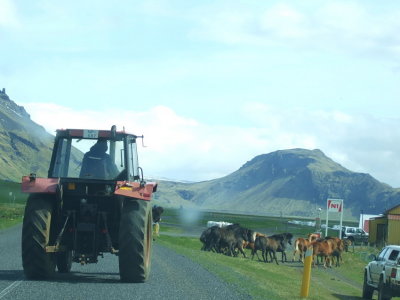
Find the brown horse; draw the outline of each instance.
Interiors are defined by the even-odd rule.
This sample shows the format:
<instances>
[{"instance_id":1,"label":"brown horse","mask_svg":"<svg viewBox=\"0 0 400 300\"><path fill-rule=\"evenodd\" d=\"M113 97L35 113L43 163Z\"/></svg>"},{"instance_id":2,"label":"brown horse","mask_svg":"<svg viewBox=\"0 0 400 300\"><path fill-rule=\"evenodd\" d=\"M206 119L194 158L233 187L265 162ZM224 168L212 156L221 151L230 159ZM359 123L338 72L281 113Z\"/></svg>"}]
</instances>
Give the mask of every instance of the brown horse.
<instances>
[{"instance_id":1,"label":"brown horse","mask_svg":"<svg viewBox=\"0 0 400 300\"><path fill-rule=\"evenodd\" d=\"M295 251L294 252L292 261L295 261L296 254L299 253L299 261L304 263L304 256L307 249L310 246L311 242L307 239L299 237L295 240L294 247Z\"/></svg>"}]
</instances>

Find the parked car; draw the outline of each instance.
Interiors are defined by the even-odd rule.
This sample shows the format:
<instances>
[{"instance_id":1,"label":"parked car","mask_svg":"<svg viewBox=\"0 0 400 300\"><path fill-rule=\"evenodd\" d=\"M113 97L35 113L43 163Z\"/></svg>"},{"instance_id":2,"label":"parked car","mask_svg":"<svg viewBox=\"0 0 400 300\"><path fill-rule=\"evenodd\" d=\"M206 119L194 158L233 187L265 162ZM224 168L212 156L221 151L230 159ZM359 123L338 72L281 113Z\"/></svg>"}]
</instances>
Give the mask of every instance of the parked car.
<instances>
[{"instance_id":1,"label":"parked car","mask_svg":"<svg viewBox=\"0 0 400 300\"><path fill-rule=\"evenodd\" d=\"M372 254L370 257L373 260L365 267L364 274L364 279L362 297L365 299L372 299L374 290L378 290L378 300L390 300L391 298L400 296L400 246L396 245L387 246L376 256Z\"/></svg>"},{"instance_id":2,"label":"parked car","mask_svg":"<svg viewBox=\"0 0 400 300\"><path fill-rule=\"evenodd\" d=\"M342 238L346 238L352 242L353 244L368 243L369 235L369 234L365 232L362 228L355 227L343 226L342 229Z\"/></svg>"}]
</instances>

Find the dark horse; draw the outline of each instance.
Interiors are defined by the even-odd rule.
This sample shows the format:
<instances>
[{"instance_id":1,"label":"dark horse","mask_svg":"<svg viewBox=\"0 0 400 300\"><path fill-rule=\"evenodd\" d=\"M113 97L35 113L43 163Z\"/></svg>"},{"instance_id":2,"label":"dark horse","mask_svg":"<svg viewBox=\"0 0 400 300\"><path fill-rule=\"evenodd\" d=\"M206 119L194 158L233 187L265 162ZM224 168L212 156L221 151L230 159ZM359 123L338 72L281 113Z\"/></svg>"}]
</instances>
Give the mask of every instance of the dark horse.
<instances>
[{"instance_id":1,"label":"dark horse","mask_svg":"<svg viewBox=\"0 0 400 300\"><path fill-rule=\"evenodd\" d=\"M281 252L282 254L282 263L285 262L287 262L286 250L288 246L286 245L292 245L292 242L293 234L289 233L283 233L279 234L275 234L268 237L271 238L279 242L279 246L277 250L277 252Z\"/></svg>"}]
</instances>

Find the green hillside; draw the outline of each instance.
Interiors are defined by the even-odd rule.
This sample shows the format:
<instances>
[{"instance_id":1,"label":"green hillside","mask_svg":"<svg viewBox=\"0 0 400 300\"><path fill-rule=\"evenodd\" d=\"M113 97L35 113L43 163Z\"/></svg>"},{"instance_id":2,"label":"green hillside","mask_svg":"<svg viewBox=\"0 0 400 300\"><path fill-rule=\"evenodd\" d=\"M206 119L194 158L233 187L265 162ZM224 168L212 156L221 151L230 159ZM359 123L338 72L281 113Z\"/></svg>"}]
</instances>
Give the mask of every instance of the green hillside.
<instances>
[{"instance_id":1,"label":"green hillside","mask_svg":"<svg viewBox=\"0 0 400 300\"><path fill-rule=\"evenodd\" d=\"M46 132L44 128L31 120L29 115L24 108L14 103L7 95L3 89L0 93L0 151L1 155L0 164L0 178L13 181L20 182L22 175L28 175L33 172L40 176L47 176L47 171L51 155L53 141L54 137L50 134Z\"/></svg>"},{"instance_id":2,"label":"green hillside","mask_svg":"<svg viewBox=\"0 0 400 300\"><path fill-rule=\"evenodd\" d=\"M17 182L21 181L22 176L32 173L36 173L40 177L47 177L53 146L54 136L50 134L41 126L31 120L29 115L22 106L19 106L9 98L4 89L0 91L0 155L0 179ZM78 166L82 160L83 153L77 149L73 149L72 155L74 159L72 161Z\"/></svg>"}]
</instances>

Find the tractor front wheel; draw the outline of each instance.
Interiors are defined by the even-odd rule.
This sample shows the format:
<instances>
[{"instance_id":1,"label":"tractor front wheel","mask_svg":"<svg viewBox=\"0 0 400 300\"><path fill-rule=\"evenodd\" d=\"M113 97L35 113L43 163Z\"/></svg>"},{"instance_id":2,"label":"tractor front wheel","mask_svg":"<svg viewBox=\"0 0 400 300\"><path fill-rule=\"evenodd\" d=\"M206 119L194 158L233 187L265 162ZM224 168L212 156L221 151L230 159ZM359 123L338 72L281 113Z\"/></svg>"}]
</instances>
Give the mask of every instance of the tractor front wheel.
<instances>
[{"instance_id":1,"label":"tractor front wheel","mask_svg":"<svg viewBox=\"0 0 400 300\"><path fill-rule=\"evenodd\" d=\"M150 202L142 200L137 200L125 199L123 204L119 232L119 267L121 280L124 282L133 282L135 283L147 281L150 271L151 259L152 233L152 212Z\"/></svg>"},{"instance_id":2,"label":"tractor front wheel","mask_svg":"<svg viewBox=\"0 0 400 300\"><path fill-rule=\"evenodd\" d=\"M28 279L46 279L52 276L55 270L56 261L54 253L46 253L46 246L50 245L51 237L51 225L54 201L47 195L33 194L29 196L25 209L22 231L22 260L24 272Z\"/></svg>"}]
</instances>

